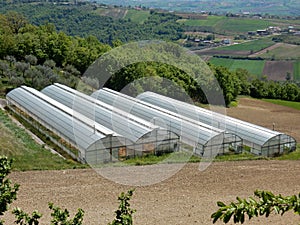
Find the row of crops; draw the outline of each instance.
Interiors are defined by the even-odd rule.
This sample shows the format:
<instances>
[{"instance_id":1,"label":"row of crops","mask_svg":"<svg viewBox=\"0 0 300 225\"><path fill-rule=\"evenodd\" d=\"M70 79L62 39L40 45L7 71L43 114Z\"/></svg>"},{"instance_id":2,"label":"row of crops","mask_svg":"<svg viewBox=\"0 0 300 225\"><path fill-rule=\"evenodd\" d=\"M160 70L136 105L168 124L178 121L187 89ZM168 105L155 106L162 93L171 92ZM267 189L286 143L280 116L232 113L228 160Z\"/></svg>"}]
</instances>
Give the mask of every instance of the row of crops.
<instances>
[{"instance_id":1,"label":"row of crops","mask_svg":"<svg viewBox=\"0 0 300 225\"><path fill-rule=\"evenodd\" d=\"M280 60L276 61L260 60L238 59L220 58L213 57L208 61L214 65L218 65L223 66L227 68L232 71L233 71L239 68L246 69L250 74L254 75L258 78L260 78L264 75L274 76L279 77L281 76L283 81L285 78L287 73L289 73L293 75L294 79L300 81L300 61L290 61ZM271 68L276 68L276 71L273 71L272 74L264 74L271 70L272 72Z\"/></svg>"}]
</instances>

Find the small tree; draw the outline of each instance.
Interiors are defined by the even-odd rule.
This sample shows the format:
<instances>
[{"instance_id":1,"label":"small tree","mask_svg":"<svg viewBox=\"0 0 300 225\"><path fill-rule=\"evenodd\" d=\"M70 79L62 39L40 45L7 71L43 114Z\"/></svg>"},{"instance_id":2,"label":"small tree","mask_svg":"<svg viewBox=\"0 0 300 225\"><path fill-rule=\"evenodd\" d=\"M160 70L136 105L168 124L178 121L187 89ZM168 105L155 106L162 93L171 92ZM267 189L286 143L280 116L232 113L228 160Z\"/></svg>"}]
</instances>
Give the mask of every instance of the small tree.
<instances>
[{"instance_id":1,"label":"small tree","mask_svg":"<svg viewBox=\"0 0 300 225\"><path fill-rule=\"evenodd\" d=\"M134 214L136 210L131 209L130 206L129 200L130 200L133 194L134 190L132 189L125 194L123 191L119 196L118 199L120 202L119 209L115 211L116 215L116 218L109 224L107 225L131 225L133 224L133 220L132 215Z\"/></svg>"},{"instance_id":2,"label":"small tree","mask_svg":"<svg viewBox=\"0 0 300 225\"><path fill-rule=\"evenodd\" d=\"M213 223L219 220L223 221L224 223L228 223L233 216L234 223L244 223L245 219L245 215L248 215L249 220L254 217L263 216L264 214L267 218L272 212L283 215L286 211L293 210L296 214L300 214L300 192L297 197L296 195L290 196L285 197L281 195L275 195L271 192L267 191L262 191L257 190L253 193L259 199L257 200L251 197L248 199L242 199L237 196L237 203L231 202L228 206L222 202L217 202L219 210L212 214L210 218L213 218Z\"/></svg>"}]
</instances>

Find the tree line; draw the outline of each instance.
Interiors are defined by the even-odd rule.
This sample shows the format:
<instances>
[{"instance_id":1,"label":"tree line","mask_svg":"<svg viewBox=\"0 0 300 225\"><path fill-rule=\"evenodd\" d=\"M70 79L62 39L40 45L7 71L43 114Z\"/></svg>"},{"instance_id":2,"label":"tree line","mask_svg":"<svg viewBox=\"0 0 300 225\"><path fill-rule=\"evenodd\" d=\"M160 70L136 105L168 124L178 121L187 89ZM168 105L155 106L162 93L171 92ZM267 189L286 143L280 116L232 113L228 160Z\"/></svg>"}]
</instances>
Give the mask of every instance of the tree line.
<instances>
[{"instance_id":1,"label":"tree line","mask_svg":"<svg viewBox=\"0 0 300 225\"><path fill-rule=\"evenodd\" d=\"M98 7L94 4L90 3L75 5L76 4L60 5L56 5L50 2L40 2L33 5L29 3L23 3L6 4L1 7L0 13L5 13L11 11L15 11L26 16L29 22L38 26L50 23L55 24L56 31L61 31L72 36L86 37L91 35L96 37L101 42L113 46L113 41L118 40L124 43L141 40L160 39L171 41L177 40L185 36L182 24L176 22L180 17L170 13L162 13L153 11L146 20L142 23L133 22L130 18L117 18L100 15Z\"/></svg>"},{"instance_id":2,"label":"tree line","mask_svg":"<svg viewBox=\"0 0 300 225\"><path fill-rule=\"evenodd\" d=\"M4 15L0 15L0 75L2 79L2 83L8 83L11 88L24 84L40 89L55 82L60 82L72 87L76 87L76 82L93 62L105 53L113 49L110 45L102 43L94 36L81 37L68 35L62 31L58 32L53 24L49 24L38 26L30 24L25 17L18 13L14 12L9 12ZM221 86L227 107L239 95L249 95L256 98L267 98L280 99L294 101L300 101L300 91L299 84L294 82L289 79L285 82L277 82L253 78L246 70L238 69L232 72L223 67L209 64L209 68L213 73ZM165 63L154 62L147 60L147 51L143 56L145 60L131 65L125 65L111 77L105 86L118 90L130 83L137 80L142 77L153 77L157 81L161 78L165 78L174 82L187 93L197 102L207 103L208 101L197 80L189 75L181 69ZM154 82L142 86L142 83L136 84L136 88L141 92L147 90L147 85L157 86L161 93L179 93L172 89L170 90L166 87ZM175 55L179 55L181 61L189 62L189 58L184 58L180 51L172 46L166 46L164 51L158 45L157 52L167 52L171 49ZM206 77L202 77L202 86L209 86L209 81ZM114 47L123 44L118 40L112 40ZM131 57L127 53L119 55L124 59ZM189 68L196 70L198 68Z\"/></svg>"}]
</instances>

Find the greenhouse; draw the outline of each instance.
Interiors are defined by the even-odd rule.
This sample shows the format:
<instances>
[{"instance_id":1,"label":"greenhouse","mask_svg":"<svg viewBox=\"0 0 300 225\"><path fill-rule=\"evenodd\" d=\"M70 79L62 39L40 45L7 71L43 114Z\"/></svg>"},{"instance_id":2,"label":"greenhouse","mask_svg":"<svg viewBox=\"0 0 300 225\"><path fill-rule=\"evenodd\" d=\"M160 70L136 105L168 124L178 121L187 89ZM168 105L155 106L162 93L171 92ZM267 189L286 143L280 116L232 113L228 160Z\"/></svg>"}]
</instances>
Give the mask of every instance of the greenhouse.
<instances>
[{"instance_id":1,"label":"greenhouse","mask_svg":"<svg viewBox=\"0 0 300 225\"><path fill-rule=\"evenodd\" d=\"M114 107L153 123L154 124L170 130L180 135L181 142L193 147L193 152L198 155L203 156L214 156L218 154L223 154L232 151L238 152L242 145L241 138L233 134L226 133L222 130L185 117L180 116L177 114L159 107L143 102L131 97L109 89L105 88L99 90L91 96Z\"/></svg>"},{"instance_id":2,"label":"greenhouse","mask_svg":"<svg viewBox=\"0 0 300 225\"><path fill-rule=\"evenodd\" d=\"M268 156L272 156L282 154L282 153L292 151L296 149L296 140L292 137L286 134L275 131L253 124L227 116L199 107L180 101L161 95L151 92L146 92L141 94L137 97L138 99L165 109L175 112L179 112L185 116L198 121L217 127L221 127L228 131L236 134L243 139L243 144L248 147L248 150L253 153L259 155Z\"/></svg>"},{"instance_id":3,"label":"greenhouse","mask_svg":"<svg viewBox=\"0 0 300 225\"><path fill-rule=\"evenodd\" d=\"M114 131L135 143L135 155L139 154L150 153L159 154L176 151L178 147L179 136L173 132L162 128L135 116L113 107L96 99L61 84L55 84L47 87L42 90L42 93L70 108L72 108L75 114L79 113Z\"/></svg>"},{"instance_id":4,"label":"greenhouse","mask_svg":"<svg viewBox=\"0 0 300 225\"><path fill-rule=\"evenodd\" d=\"M10 109L20 117L48 138L75 159L84 163L94 164L112 161L116 161L122 157L126 157L126 149L134 149L134 144L131 140L127 139L107 128L99 124L94 122L88 118L79 114L73 115L73 110L65 106L34 89L23 86L10 91L7 95L7 104Z\"/></svg>"}]
</instances>

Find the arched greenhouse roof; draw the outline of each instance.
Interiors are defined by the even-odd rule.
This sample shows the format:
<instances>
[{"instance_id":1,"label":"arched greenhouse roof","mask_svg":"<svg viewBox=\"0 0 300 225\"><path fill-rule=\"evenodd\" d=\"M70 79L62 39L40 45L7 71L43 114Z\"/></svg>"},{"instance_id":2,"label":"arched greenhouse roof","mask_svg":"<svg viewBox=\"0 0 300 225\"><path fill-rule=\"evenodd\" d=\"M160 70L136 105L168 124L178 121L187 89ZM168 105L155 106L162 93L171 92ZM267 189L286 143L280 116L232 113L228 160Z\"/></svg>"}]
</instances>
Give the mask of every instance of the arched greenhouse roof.
<instances>
[{"instance_id":1,"label":"arched greenhouse roof","mask_svg":"<svg viewBox=\"0 0 300 225\"><path fill-rule=\"evenodd\" d=\"M56 134L79 148L83 158L87 149L96 142L99 143L103 140L113 137L118 139L127 143L127 144L132 142L125 139L115 132L99 124L80 114L74 115L72 109L54 100L42 93L32 88L24 86L22 86L9 92L6 97L9 106L13 105L20 109L31 117Z\"/></svg>"},{"instance_id":2,"label":"arched greenhouse roof","mask_svg":"<svg viewBox=\"0 0 300 225\"><path fill-rule=\"evenodd\" d=\"M138 142L140 138L145 138L145 135L149 140L153 134L157 138L162 138L163 136L159 134L164 133L162 128L133 115L125 112L117 108L107 104L89 96L75 90L64 85L59 84L55 84L47 87L42 90L42 93L73 109L76 113L79 113L87 117L108 128L117 132L121 135L133 141L134 142ZM173 136L175 134L170 134Z\"/></svg>"},{"instance_id":3,"label":"arched greenhouse roof","mask_svg":"<svg viewBox=\"0 0 300 225\"><path fill-rule=\"evenodd\" d=\"M96 98L104 102L120 109L134 115L158 125L166 127L171 130L180 135L182 141L193 146L201 145L205 148L209 143L214 143L215 148L219 148L216 143L222 145L224 137L224 130L219 129L188 118L177 114L170 111L142 101L112 90L107 88L103 88L93 93L92 97Z\"/></svg>"},{"instance_id":4,"label":"arched greenhouse roof","mask_svg":"<svg viewBox=\"0 0 300 225\"><path fill-rule=\"evenodd\" d=\"M220 126L227 131L234 133L241 137L246 145L250 145L263 147L272 143L277 143L277 139L279 144L284 142L282 141L289 139L288 143L289 142L295 142L295 139L288 135L275 131L247 122L224 115L184 102L173 99L156 93L150 92L145 92L136 97L138 99L143 101L174 112L179 110L185 116L190 118L210 125L219 127Z\"/></svg>"}]
</instances>

